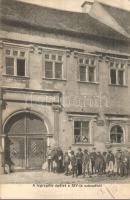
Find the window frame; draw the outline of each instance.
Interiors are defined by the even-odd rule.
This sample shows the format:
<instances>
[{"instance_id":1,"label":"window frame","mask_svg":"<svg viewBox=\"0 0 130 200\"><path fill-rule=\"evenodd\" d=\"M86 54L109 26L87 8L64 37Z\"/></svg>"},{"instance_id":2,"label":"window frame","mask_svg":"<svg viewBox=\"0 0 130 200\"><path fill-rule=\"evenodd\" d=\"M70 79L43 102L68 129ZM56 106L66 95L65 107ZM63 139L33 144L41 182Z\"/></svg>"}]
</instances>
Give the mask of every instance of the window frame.
<instances>
[{"instance_id":1,"label":"window frame","mask_svg":"<svg viewBox=\"0 0 130 200\"><path fill-rule=\"evenodd\" d=\"M79 71L78 81L80 82L93 84L94 83L98 83L98 73L99 69L98 71L99 65L99 61L98 56L94 55L84 54L83 55L79 55L78 58L78 73ZM84 80L81 80L81 75L80 77L81 72L80 74L80 69L82 66L86 68L86 78L85 82ZM89 74L89 68L93 68L94 69L94 73L93 74L94 80L90 81L89 78L90 77ZM83 61L81 64L80 60L84 60ZM91 62L94 61L94 63ZM87 61L89 62L86 62Z\"/></svg>"},{"instance_id":2,"label":"window frame","mask_svg":"<svg viewBox=\"0 0 130 200\"><path fill-rule=\"evenodd\" d=\"M111 145L120 145L125 144L125 130L123 126L119 124L113 124L110 126L109 135L109 140ZM112 143L111 140L111 131L113 127L115 127L118 126L122 129L123 139L123 141L119 143L115 142ZM114 134L117 136L117 133Z\"/></svg>"},{"instance_id":3,"label":"window frame","mask_svg":"<svg viewBox=\"0 0 130 200\"><path fill-rule=\"evenodd\" d=\"M82 120L76 119L74 119L73 122L73 142L75 145L82 144L90 145L91 143L91 127L90 129L91 125L91 121L90 120L86 120L80 119ZM88 142L82 142L84 141L76 142L75 141L75 122L81 122L79 123L86 122L88 123ZM82 136L80 133L80 138Z\"/></svg>"},{"instance_id":4,"label":"window frame","mask_svg":"<svg viewBox=\"0 0 130 200\"><path fill-rule=\"evenodd\" d=\"M58 80L60 81L65 80L64 77L64 62L65 58L64 56L65 52L58 50L60 51L56 50L51 50L53 51L49 50L44 50L42 57L43 57L43 62L42 60L43 66L43 79L52 80ZM47 62L51 62L52 64L52 78L50 77L46 77L46 73L45 69L46 71L46 67L45 63ZM61 76L60 78L56 77L56 72L55 74L56 67L56 63L60 63L61 65ZM53 55L57 56L56 57L56 58L54 61L52 58ZM44 57L46 56L44 55L49 55L49 58L48 59ZM60 56L63 58L60 60L58 60L59 55Z\"/></svg>"},{"instance_id":5,"label":"window frame","mask_svg":"<svg viewBox=\"0 0 130 200\"><path fill-rule=\"evenodd\" d=\"M113 59L115 60L111 60L109 63L109 84L113 86L118 86L122 87L127 85L127 78L126 74L127 70L127 63L126 63L127 61L123 59ZM112 83L111 72L111 70L115 70L116 72L116 78L115 82L117 83ZM119 71L122 71L123 73L123 84L120 84L119 81ZM124 67L122 69L121 66L123 63ZM113 63L113 66L111 66L111 63ZM117 65L118 63L118 68L116 67Z\"/></svg>"},{"instance_id":6,"label":"window frame","mask_svg":"<svg viewBox=\"0 0 130 200\"><path fill-rule=\"evenodd\" d=\"M11 46L11 45L9 46L5 46L3 50L3 56L4 54L3 58L4 68L4 74L2 74L8 76L12 77L15 77L24 78L28 77L28 53L27 49L24 48L20 46L20 47ZM13 69L14 73L12 74L10 74L6 73L6 58L13 58L14 60L14 64ZM17 70L17 60L24 60L25 62L24 73L25 71L24 76L18 75ZM10 54L8 55L6 54L6 50L9 50L10 52ZM18 53L19 54L14 56L13 53L14 52L17 51ZM22 51L25 55L24 56L20 56L20 55Z\"/></svg>"}]
</instances>

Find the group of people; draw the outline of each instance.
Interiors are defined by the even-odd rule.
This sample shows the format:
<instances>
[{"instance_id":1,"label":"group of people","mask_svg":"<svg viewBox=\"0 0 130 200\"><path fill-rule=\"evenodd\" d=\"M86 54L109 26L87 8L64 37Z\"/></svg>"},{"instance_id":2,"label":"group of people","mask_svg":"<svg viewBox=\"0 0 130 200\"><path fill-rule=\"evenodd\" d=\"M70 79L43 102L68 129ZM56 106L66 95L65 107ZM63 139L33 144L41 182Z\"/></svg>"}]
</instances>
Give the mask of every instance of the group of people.
<instances>
[{"instance_id":1,"label":"group of people","mask_svg":"<svg viewBox=\"0 0 130 200\"><path fill-rule=\"evenodd\" d=\"M83 175L84 178L86 175L90 177L95 174L97 175L101 175L105 174L109 176L117 175L122 176L127 176L130 172L130 153L127 149L125 150L117 149L116 153L115 154L110 150L107 151L102 153L98 151L97 153L95 146L90 153L87 149L83 150L80 148L77 149L77 152L74 152L71 147L64 153L60 147L54 148L49 147L47 153L48 171L51 172L55 172L60 173L64 172L65 175L72 175L72 177L77 177L81 175Z\"/></svg>"}]
</instances>

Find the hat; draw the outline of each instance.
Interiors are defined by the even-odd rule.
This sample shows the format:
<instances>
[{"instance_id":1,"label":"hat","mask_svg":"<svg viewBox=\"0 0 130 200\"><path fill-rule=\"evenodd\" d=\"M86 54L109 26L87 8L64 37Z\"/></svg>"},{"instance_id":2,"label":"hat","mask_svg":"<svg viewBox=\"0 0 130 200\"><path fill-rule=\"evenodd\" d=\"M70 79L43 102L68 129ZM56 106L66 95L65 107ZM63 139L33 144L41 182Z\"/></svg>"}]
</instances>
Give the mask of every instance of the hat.
<instances>
[{"instance_id":1,"label":"hat","mask_svg":"<svg viewBox=\"0 0 130 200\"><path fill-rule=\"evenodd\" d=\"M85 148L84 152L88 152L87 148L86 150Z\"/></svg>"},{"instance_id":2,"label":"hat","mask_svg":"<svg viewBox=\"0 0 130 200\"><path fill-rule=\"evenodd\" d=\"M78 148L78 151L82 151L82 149L80 148Z\"/></svg>"}]
</instances>

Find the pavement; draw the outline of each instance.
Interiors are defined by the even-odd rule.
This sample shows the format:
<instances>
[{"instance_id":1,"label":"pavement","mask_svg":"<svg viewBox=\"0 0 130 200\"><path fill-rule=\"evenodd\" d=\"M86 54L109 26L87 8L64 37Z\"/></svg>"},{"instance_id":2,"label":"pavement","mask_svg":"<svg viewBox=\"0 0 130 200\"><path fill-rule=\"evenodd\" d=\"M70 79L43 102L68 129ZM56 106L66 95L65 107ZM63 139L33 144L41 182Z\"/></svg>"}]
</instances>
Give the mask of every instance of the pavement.
<instances>
[{"instance_id":1,"label":"pavement","mask_svg":"<svg viewBox=\"0 0 130 200\"><path fill-rule=\"evenodd\" d=\"M130 176L126 177L112 176L114 177L107 177L106 175L98 176L87 177L83 178L83 176L75 177L74 178L71 176L67 176L61 173L61 174L54 173L50 172L50 173L44 170L40 171L31 171L17 172L8 174L4 174L0 175L0 184L10 184L14 183L29 184L37 183L46 184L66 184L79 183L86 184L84 183L91 184L104 184L102 183L110 184L116 183L114 184L120 184L124 183L125 184L130 183Z\"/></svg>"}]
</instances>

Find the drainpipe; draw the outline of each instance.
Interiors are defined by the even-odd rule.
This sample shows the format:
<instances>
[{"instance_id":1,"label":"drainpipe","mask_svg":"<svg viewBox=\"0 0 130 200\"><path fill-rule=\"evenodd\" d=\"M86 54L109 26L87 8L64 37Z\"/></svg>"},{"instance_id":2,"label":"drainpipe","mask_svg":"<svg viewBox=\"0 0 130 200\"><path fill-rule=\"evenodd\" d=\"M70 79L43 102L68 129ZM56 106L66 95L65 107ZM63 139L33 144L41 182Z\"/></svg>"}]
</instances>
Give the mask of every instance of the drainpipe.
<instances>
[{"instance_id":1,"label":"drainpipe","mask_svg":"<svg viewBox=\"0 0 130 200\"><path fill-rule=\"evenodd\" d=\"M0 174L3 174L4 172L4 152L2 146L2 136L3 132L2 121L2 116L3 102L3 92L1 87L0 90Z\"/></svg>"}]
</instances>

